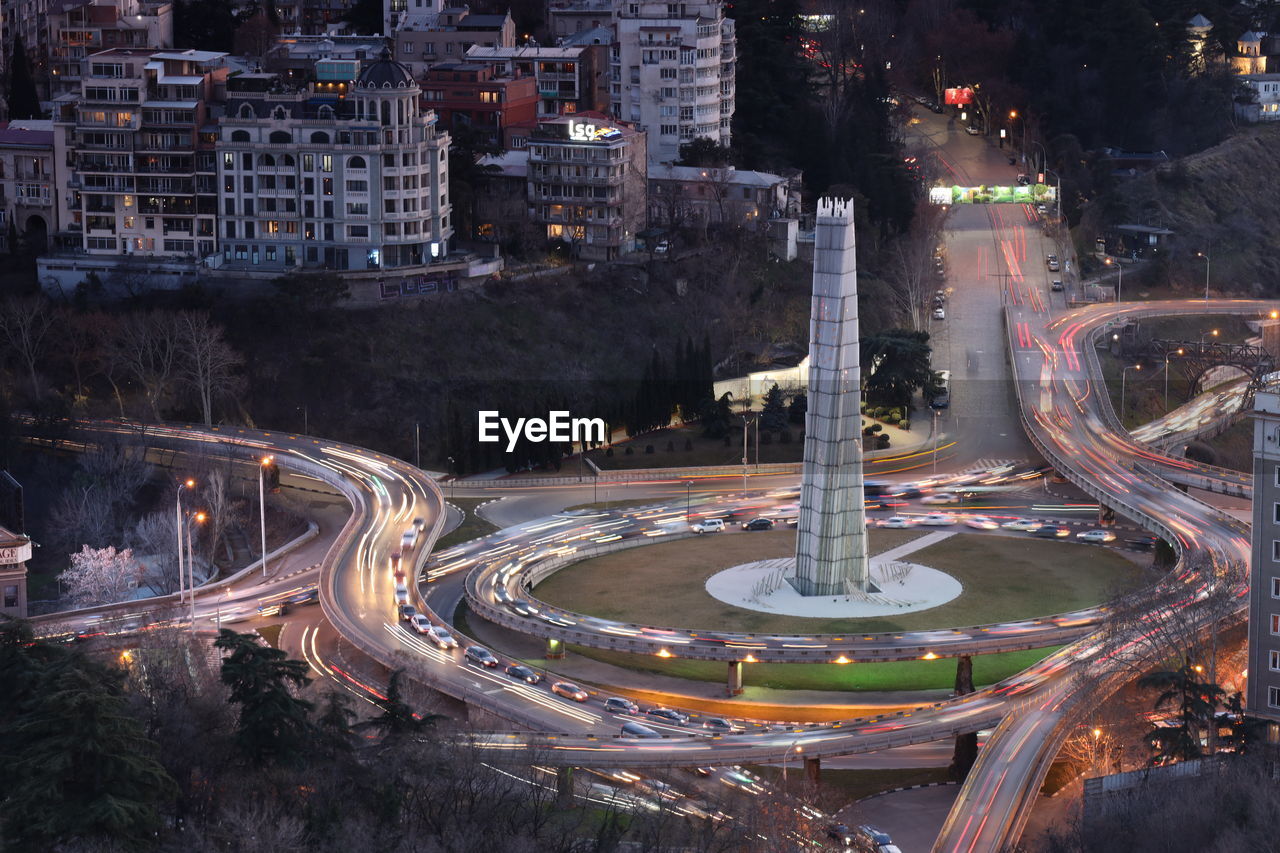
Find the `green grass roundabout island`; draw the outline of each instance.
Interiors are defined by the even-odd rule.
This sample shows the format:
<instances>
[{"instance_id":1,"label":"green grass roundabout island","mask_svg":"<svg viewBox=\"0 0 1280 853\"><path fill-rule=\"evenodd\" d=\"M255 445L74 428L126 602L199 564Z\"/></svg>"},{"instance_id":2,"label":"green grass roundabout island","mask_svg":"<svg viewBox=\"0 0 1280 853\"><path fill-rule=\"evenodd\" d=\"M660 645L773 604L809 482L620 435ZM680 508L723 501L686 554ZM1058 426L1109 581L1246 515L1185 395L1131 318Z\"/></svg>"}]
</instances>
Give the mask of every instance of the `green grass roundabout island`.
<instances>
[{"instance_id":1,"label":"green grass roundabout island","mask_svg":"<svg viewBox=\"0 0 1280 853\"><path fill-rule=\"evenodd\" d=\"M787 634L888 632L950 628L1023 619L1089 607L1145 582L1144 568L1120 553L1090 545L1023 537L960 533L911 554L909 560L953 575L965 588L957 599L928 610L880 618L846 619L791 617L738 608L713 599L703 588L707 578L727 567L753 560L789 556L794 550L795 532L782 531L711 535L621 551L569 566L537 585L533 595L549 604L589 615L635 623L712 630ZM954 686L955 664L947 659L865 664L753 664L744 668L745 685L781 689L844 690L898 690L943 689ZM574 652L618 666L696 680L723 681L724 665L718 662L669 659L570 646ZM974 659L974 683L991 684L1019 671L1053 652L1053 648L979 656ZM879 554L922 535L922 530L869 530L870 553Z\"/></svg>"}]
</instances>

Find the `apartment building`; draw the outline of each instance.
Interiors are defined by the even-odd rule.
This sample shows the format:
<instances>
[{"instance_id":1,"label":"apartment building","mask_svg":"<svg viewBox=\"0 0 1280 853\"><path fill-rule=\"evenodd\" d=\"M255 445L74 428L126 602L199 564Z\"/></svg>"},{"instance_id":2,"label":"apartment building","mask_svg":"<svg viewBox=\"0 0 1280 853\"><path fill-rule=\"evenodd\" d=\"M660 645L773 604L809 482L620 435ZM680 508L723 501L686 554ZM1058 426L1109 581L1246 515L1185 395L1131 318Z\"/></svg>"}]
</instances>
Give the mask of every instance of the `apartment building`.
<instances>
[{"instance_id":1,"label":"apartment building","mask_svg":"<svg viewBox=\"0 0 1280 853\"><path fill-rule=\"evenodd\" d=\"M460 62L439 64L431 68L423 81L423 107L434 111L438 118L438 126L453 133L464 132L474 134L479 142L496 147L502 147L504 131L514 124L531 121L536 118L538 96L535 78L517 73L510 76L494 65Z\"/></svg>"},{"instance_id":2,"label":"apartment building","mask_svg":"<svg viewBox=\"0 0 1280 853\"><path fill-rule=\"evenodd\" d=\"M468 50L474 46L493 48L509 48L516 44L515 23L509 11L499 15L472 13L467 6L420 11L415 7L402 17L393 31L395 58L409 67L414 77L421 79L432 65L439 63L465 61Z\"/></svg>"},{"instance_id":3,"label":"apartment building","mask_svg":"<svg viewBox=\"0 0 1280 853\"><path fill-rule=\"evenodd\" d=\"M33 252L42 252L47 249L49 237L58 227L56 199L58 164L54 156L54 130L52 121L31 120L0 123L0 252L7 253L21 249ZM19 245L10 245L10 234L18 237Z\"/></svg>"},{"instance_id":4,"label":"apartment building","mask_svg":"<svg viewBox=\"0 0 1280 853\"><path fill-rule=\"evenodd\" d=\"M298 82L273 74L242 74L228 81L226 115L218 124L217 181L220 194L219 270L282 271L300 267L339 270L401 270L445 260L453 231L447 187L449 134L437 129L435 113L420 108L421 90L406 67L384 51L382 57L366 65L355 79L338 84L321 79Z\"/></svg>"},{"instance_id":5,"label":"apartment building","mask_svg":"<svg viewBox=\"0 0 1280 853\"><path fill-rule=\"evenodd\" d=\"M651 165L648 172L649 188L649 220L651 224L674 226L699 226L707 224L723 224L749 227L779 216L797 216L800 210L800 181L798 175L789 177L748 170L737 170L732 167L703 167L677 166L664 163Z\"/></svg>"},{"instance_id":6,"label":"apartment building","mask_svg":"<svg viewBox=\"0 0 1280 853\"><path fill-rule=\"evenodd\" d=\"M48 13L48 77L50 97L80 90L82 61L90 55L108 49L120 48L137 49L165 49L173 47L173 4L169 2L142 2L138 0L56 0Z\"/></svg>"},{"instance_id":7,"label":"apartment building","mask_svg":"<svg viewBox=\"0 0 1280 853\"><path fill-rule=\"evenodd\" d=\"M534 77L537 83L539 118L588 112L604 112L608 110L608 49L604 44L551 47L532 46L516 47L472 47L467 52L467 61L498 65L508 73Z\"/></svg>"},{"instance_id":8,"label":"apartment building","mask_svg":"<svg viewBox=\"0 0 1280 853\"><path fill-rule=\"evenodd\" d=\"M622 120L632 122L649 134L648 150L650 162L671 162L678 158L679 146L696 138L708 138L727 147L731 140L731 125L735 100L735 21L724 16L723 0L678 3L661 0L615 0L616 43L613 48L611 72L611 111Z\"/></svg>"},{"instance_id":9,"label":"apartment building","mask_svg":"<svg viewBox=\"0 0 1280 853\"><path fill-rule=\"evenodd\" d=\"M575 256L587 260L611 260L634 249L637 234L644 228L647 208L646 160L646 133L598 112L542 120L529 137L528 196L533 221L544 228L547 240L565 240Z\"/></svg>"},{"instance_id":10,"label":"apartment building","mask_svg":"<svg viewBox=\"0 0 1280 853\"><path fill-rule=\"evenodd\" d=\"M547 26L555 43L559 44L578 33L597 28L612 28L614 21L613 17L616 4L613 0L548 0Z\"/></svg>"},{"instance_id":11,"label":"apartment building","mask_svg":"<svg viewBox=\"0 0 1280 853\"><path fill-rule=\"evenodd\" d=\"M48 16L51 4L50 0L0 0L0 25L3 29L3 45L4 59L3 66L6 70L12 66L12 54L15 41L21 39L28 61L33 69L33 76L38 86L42 78L39 70L49 52Z\"/></svg>"},{"instance_id":12,"label":"apartment building","mask_svg":"<svg viewBox=\"0 0 1280 853\"><path fill-rule=\"evenodd\" d=\"M161 51L118 48L94 53L84 61L80 91L57 98L54 139L56 162L67 165L66 191L58 194L61 249L91 255L157 257L194 259L214 252L217 196L213 122L218 95L228 76L224 53L204 51Z\"/></svg>"},{"instance_id":13,"label":"apartment building","mask_svg":"<svg viewBox=\"0 0 1280 853\"><path fill-rule=\"evenodd\" d=\"M1272 721L1273 726L1280 721L1280 386L1273 382L1256 392L1254 405L1252 555L1250 572L1246 709L1250 715Z\"/></svg>"}]
</instances>

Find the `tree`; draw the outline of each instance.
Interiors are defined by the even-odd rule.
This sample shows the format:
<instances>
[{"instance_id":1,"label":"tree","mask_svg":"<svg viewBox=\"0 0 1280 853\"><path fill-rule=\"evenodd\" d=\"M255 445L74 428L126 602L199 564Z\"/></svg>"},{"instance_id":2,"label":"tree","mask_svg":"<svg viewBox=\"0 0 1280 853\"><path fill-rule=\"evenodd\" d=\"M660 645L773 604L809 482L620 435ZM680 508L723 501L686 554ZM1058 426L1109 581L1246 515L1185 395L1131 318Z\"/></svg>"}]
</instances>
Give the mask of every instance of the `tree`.
<instances>
[{"instance_id":1,"label":"tree","mask_svg":"<svg viewBox=\"0 0 1280 853\"><path fill-rule=\"evenodd\" d=\"M95 548L85 545L80 552L70 555L71 566L59 575L59 580L66 585L70 596L77 606L82 607L120 602L131 598L138 585L141 567L135 559L131 548L118 551L113 547Z\"/></svg>"},{"instance_id":2,"label":"tree","mask_svg":"<svg viewBox=\"0 0 1280 853\"><path fill-rule=\"evenodd\" d=\"M47 350L46 340L57 316L50 310L45 298L38 296L11 297L0 303L0 333L12 354L20 361L27 370L31 384L32 400L38 400L40 396L40 387L37 374L37 367L41 362Z\"/></svg>"},{"instance_id":3,"label":"tree","mask_svg":"<svg viewBox=\"0 0 1280 853\"><path fill-rule=\"evenodd\" d=\"M787 411L784 396L778 385L775 382L766 394L761 415L761 425L764 430L771 432L777 432L786 427L787 421Z\"/></svg>"},{"instance_id":4,"label":"tree","mask_svg":"<svg viewBox=\"0 0 1280 853\"><path fill-rule=\"evenodd\" d=\"M345 279L337 272L313 272L289 273L272 280L280 310L291 314L298 318L310 318L330 311L338 304L350 298L350 289Z\"/></svg>"},{"instance_id":5,"label":"tree","mask_svg":"<svg viewBox=\"0 0 1280 853\"><path fill-rule=\"evenodd\" d=\"M152 559L154 568L146 577L146 583L155 595L167 595L179 589L181 580L178 576L179 555L178 551L176 517L172 509L163 509L146 515L137 521L130 534L130 539L135 548Z\"/></svg>"},{"instance_id":6,"label":"tree","mask_svg":"<svg viewBox=\"0 0 1280 853\"><path fill-rule=\"evenodd\" d=\"M185 349L185 356L182 361L181 372L184 382L197 394L205 426L212 426L213 406L216 400L231 393L238 385L238 371L244 360L224 341L222 328L211 322L208 313L185 311L178 314L177 323Z\"/></svg>"},{"instance_id":7,"label":"tree","mask_svg":"<svg viewBox=\"0 0 1280 853\"><path fill-rule=\"evenodd\" d=\"M402 699L401 684L403 669L391 672L385 696L373 696L372 701L381 709L382 713L364 722L360 727L376 729L382 736L381 746L396 746L403 738L420 733L439 719L438 715L419 715Z\"/></svg>"},{"instance_id":8,"label":"tree","mask_svg":"<svg viewBox=\"0 0 1280 853\"><path fill-rule=\"evenodd\" d=\"M1171 705L1175 705L1177 725L1156 725L1146 737L1155 757L1186 760L1201 757L1200 733L1214 727L1219 703L1225 693L1220 686L1200 680L1198 670L1203 670L1186 661L1177 669L1152 672L1138 678L1138 688L1161 691L1154 702L1153 709L1159 711Z\"/></svg>"},{"instance_id":9,"label":"tree","mask_svg":"<svg viewBox=\"0 0 1280 853\"><path fill-rule=\"evenodd\" d=\"M705 398L701 408L701 418L704 436L710 438L721 438L729 434L732 424L732 396L727 392L718 399L711 397Z\"/></svg>"},{"instance_id":10,"label":"tree","mask_svg":"<svg viewBox=\"0 0 1280 853\"><path fill-rule=\"evenodd\" d=\"M182 355L185 342L175 313L168 311L153 311L146 313L131 313L123 316L116 336L107 342L107 358L121 373L141 385L151 416L156 420L162 420L161 405L172 393L182 370Z\"/></svg>"},{"instance_id":11,"label":"tree","mask_svg":"<svg viewBox=\"0 0 1280 853\"><path fill-rule=\"evenodd\" d=\"M933 374L930 364L931 349L927 332L898 329L890 329L878 334L864 336L860 342L860 355L864 390L867 401L892 406L909 406L913 392L926 387L932 380Z\"/></svg>"},{"instance_id":12,"label":"tree","mask_svg":"<svg viewBox=\"0 0 1280 853\"><path fill-rule=\"evenodd\" d=\"M172 798L175 784L156 759L156 744L146 737L140 722L129 714L118 673L103 669L80 656L50 652L38 641L18 652L7 642L5 673L18 678L18 683L39 684L39 689L19 692L17 701L7 702L0 723L5 767L3 829L6 845L21 850L54 849L73 840L103 840L131 850L150 846L161 826L160 808ZM14 640L21 636L11 629L5 633Z\"/></svg>"},{"instance_id":13,"label":"tree","mask_svg":"<svg viewBox=\"0 0 1280 853\"><path fill-rule=\"evenodd\" d=\"M681 144L679 148L679 158L675 165L701 167L727 167L732 161L732 150L707 137L697 137L689 142Z\"/></svg>"},{"instance_id":14,"label":"tree","mask_svg":"<svg viewBox=\"0 0 1280 853\"><path fill-rule=\"evenodd\" d=\"M231 688L230 701L239 706L236 742L241 752L251 763L260 766L274 764L297 766L303 762L312 730L309 714L313 704L295 696L292 690L310 684L307 663L287 658L285 652L261 644L256 636L222 629L215 643L216 648L231 652L222 663L221 680Z\"/></svg>"},{"instance_id":15,"label":"tree","mask_svg":"<svg viewBox=\"0 0 1280 853\"><path fill-rule=\"evenodd\" d=\"M9 119L39 119L43 117L35 84L33 79L24 44L20 36L15 36L13 46L7 99Z\"/></svg>"},{"instance_id":16,"label":"tree","mask_svg":"<svg viewBox=\"0 0 1280 853\"><path fill-rule=\"evenodd\" d=\"M803 426L806 422L807 408L807 394L799 393L792 396L788 411L788 419L790 423Z\"/></svg>"}]
</instances>

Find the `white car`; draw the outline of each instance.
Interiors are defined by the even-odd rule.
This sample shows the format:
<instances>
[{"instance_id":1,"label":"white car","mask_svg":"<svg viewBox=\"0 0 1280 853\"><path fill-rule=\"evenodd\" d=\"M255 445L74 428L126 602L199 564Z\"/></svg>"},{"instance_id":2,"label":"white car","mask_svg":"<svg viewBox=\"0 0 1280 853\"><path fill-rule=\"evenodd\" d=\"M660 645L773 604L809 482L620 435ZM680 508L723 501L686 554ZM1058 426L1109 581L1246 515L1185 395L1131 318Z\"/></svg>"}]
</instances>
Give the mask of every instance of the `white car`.
<instances>
[{"instance_id":1,"label":"white car","mask_svg":"<svg viewBox=\"0 0 1280 853\"><path fill-rule=\"evenodd\" d=\"M409 604L409 590L407 586L404 582L397 582L395 586L395 600L398 605Z\"/></svg>"},{"instance_id":2,"label":"white car","mask_svg":"<svg viewBox=\"0 0 1280 853\"><path fill-rule=\"evenodd\" d=\"M981 530L996 530L1000 526L993 519L983 516L969 516L964 522L968 527Z\"/></svg>"},{"instance_id":3,"label":"white car","mask_svg":"<svg viewBox=\"0 0 1280 853\"><path fill-rule=\"evenodd\" d=\"M454 649L458 647L458 642L444 626L432 626L427 635L438 647L444 650Z\"/></svg>"},{"instance_id":4,"label":"white car","mask_svg":"<svg viewBox=\"0 0 1280 853\"><path fill-rule=\"evenodd\" d=\"M942 307L936 307L933 312L933 320L945 320L946 316L945 309Z\"/></svg>"},{"instance_id":5,"label":"white car","mask_svg":"<svg viewBox=\"0 0 1280 853\"><path fill-rule=\"evenodd\" d=\"M417 528L411 528L403 533L401 543L401 550L406 553L412 549L416 543L418 532Z\"/></svg>"},{"instance_id":6,"label":"white car","mask_svg":"<svg viewBox=\"0 0 1280 853\"><path fill-rule=\"evenodd\" d=\"M1000 525L1003 529L1015 531L1034 531L1038 529L1042 526L1042 522L1029 519L1015 519L1007 522Z\"/></svg>"},{"instance_id":7,"label":"white car","mask_svg":"<svg viewBox=\"0 0 1280 853\"><path fill-rule=\"evenodd\" d=\"M922 518L919 523L926 526L949 526L955 523L956 519L954 516L946 513L930 513Z\"/></svg>"},{"instance_id":8,"label":"white car","mask_svg":"<svg viewBox=\"0 0 1280 853\"><path fill-rule=\"evenodd\" d=\"M419 634L429 634L432 630L431 624L425 615L420 613L414 615L409 621L411 628Z\"/></svg>"},{"instance_id":9,"label":"white car","mask_svg":"<svg viewBox=\"0 0 1280 853\"><path fill-rule=\"evenodd\" d=\"M717 532L722 532L725 528L725 523L723 519L717 518L709 518L695 523L691 525L691 530L698 534Z\"/></svg>"},{"instance_id":10,"label":"white car","mask_svg":"<svg viewBox=\"0 0 1280 853\"><path fill-rule=\"evenodd\" d=\"M968 126L965 128L965 132L970 135L981 135L982 131L978 128L973 126Z\"/></svg>"},{"instance_id":11,"label":"white car","mask_svg":"<svg viewBox=\"0 0 1280 853\"><path fill-rule=\"evenodd\" d=\"M956 494L947 492L941 492L926 496L921 499L921 504L932 505L943 505L959 503L961 499Z\"/></svg>"},{"instance_id":12,"label":"white car","mask_svg":"<svg viewBox=\"0 0 1280 853\"><path fill-rule=\"evenodd\" d=\"M1100 544L1109 543L1115 541L1116 536L1112 531L1098 529L1085 531L1076 534L1076 538L1083 542Z\"/></svg>"},{"instance_id":13,"label":"white car","mask_svg":"<svg viewBox=\"0 0 1280 853\"><path fill-rule=\"evenodd\" d=\"M894 516L880 522L880 527L885 528L897 528L902 529L912 527L914 523L912 519L902 516Z\"/></svg>"}]
</instances>

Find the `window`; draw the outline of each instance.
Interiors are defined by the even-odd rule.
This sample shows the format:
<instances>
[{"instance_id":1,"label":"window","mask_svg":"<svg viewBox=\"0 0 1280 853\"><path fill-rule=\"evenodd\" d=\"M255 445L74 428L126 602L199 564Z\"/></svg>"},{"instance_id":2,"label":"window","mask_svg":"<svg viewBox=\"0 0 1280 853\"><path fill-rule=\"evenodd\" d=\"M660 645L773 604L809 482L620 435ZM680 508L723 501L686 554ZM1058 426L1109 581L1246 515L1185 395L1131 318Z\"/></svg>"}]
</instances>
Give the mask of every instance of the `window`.
<instances>
[{"instance_id":1,"label":"window","mask_svg":"<svg viewBox=\"0 0 1280 853\"><path fill-rule=\"evenodd\" d=\"M660 78L663 80L673 80L677 79L677 68L664 67L660 69Z\"/></svg>"},{"instance_id":2,"label":"window","mask_svg":"<svg viewBox=\"0 0 1280 853\"><path fill-rule=\"evenodd\" d=\"M324 195L333 195L333 178L324 178L322 181L322 190Z\"/></svg>"},{"instance_id":3,"label":"window","mask_svg":"<svg viewBox=\"0 0 1280 853\"><path fill-rule=\"evenodd\" d=\"M1269 650L1269 669L1274 672L1280 672L1280 651L1274 650Z\"/></svg>"},{"instance_id":4,"label":"window","mask_svg":"<svg viewBox=\"0 0 1280 853\"><path fill-rule=\"evenodd\" d=\"M250 142L250 134L244 130L237 130L232 132L231 137L231 142Z\"/></svg>"},{"instance_id":5,"label":"window","mask_svg":"<svg viewBox=\"0 0 1280 853\"><path fill-rule=\"evenodd\" d=\"M1271 577L1271 597L1276 598L1280 598L1280 577Z\"/></svg>"},{"instance_id":6,"label":"window","mask_svg":"<svg viewBox=\"0 0 1280 853\"><path fill-rule=\"evenodd\" d=\"M15 608L19 606L18 585L6 585L4 588L4 608Z\"/></svg>"},{"instance_id":7,"label":"window","mask_svg":"<svg viewBox=\"0 0 1280 853\"><path fill-rule=\"evenodd\" d=\"M321 155L321 171L324 172L329 173L333 171L333 160L332 155L326 154Z\"/></svg>"},{"instance_id":8,"label":"window","mask_svg":"<svg viewBox=\"0 0 1280 853\"><path fill-rule=\"evenodd\" d=\"M402 53L408 55L413 53L414 43L407 41L402 44Z\"/></svg>"},{"instance_id":9,"label":"window","mask_svg":"<svg viewBox=\"0 0 1280 853\"><path fill-rule=\"evenodd\" d=\"M369 188L368 181L362 180L349 180L345 182L345 188L347 192L360 193L367 193Z\"/></svg>"},{"instance_id":10,"label":"window","mask_svg":"<svg viewBox=\"0 0 1280 853\"><path fill-rule=\"evenodd\" d=\"M285 131L273 131L269 137L269 142L272 144L289 144L292 142L292 138L291 134Z\"/></svg>"},{"instance_id":11,"label":"window","mask_svg":"<svg viewBox=\"0 0 1280 853\"><path fill-rule=\"evenodd\" d=\"M1277 503L1273 503L1273 523L1280 524L1280 502L1275 502Z\"/></svg>"},{"instance_id":12,"label":"window","mask_svg":"<svg viewBox=\"0 0 1280 853\"><path fill-rule=\"evenodd\" d=\"M499 103L499 93L492 91L481 91L479 94L481 103L488 104L495 104Z\"/></svg>"},{"instance_id":13,"label":"window","mask_svg":"<svg viewBox=\"0 0 1280 853\"><path fill-rule=\"evenodd\" d=\"M348 159L347 164L347 168L350 170L363 170L367 169L367 164L365 158L360 156L353 156Z\"/></svg>"},{"instance_id":14,"label":"window","mask_svg":"<svg viewBox=\"0 0 1280 853\"><path fill-rule=\"evenodd\" d=\"M1280 688L1274 687L1268 687L1268 705L1273 708L1280 708Z\"/></svg>"},{"instance_id":15,"label":"window","mask_svg":"<svg viewBox=\"0 0 1280 853\"><path fill-rule=\"evenodd\" d=\"M311 134L310 142L314 144L324 144L330 142L329 134L322 131L316 131ZM308 157L312 155L304 155L304 157Z\"/></svg>"},{"instance_id":16,"label":"window","mask_svg":"<svg viewBox=\"0 0 1280 853\"><path fill-rule=\"evenodd\" d=\"M346 210L348 215L363 216L367 216L369 213L369 205L365 202L360 202L358 203L347 203Z\"/></svg>"},{"instance_id":17,"label":"window","mask_svg":"<svg viewBox=\"0 0 1280 853\"><path fill-rule=\"evenodd\" d=\"M660 125L660 134L673 136L677 134L678 130L677 125Z\"/></svg>"},{"instance_id":18,"label":"window","mask_svg":"<svg viewBox=\"0 0 1280 853\"><path fill-rule=\"evenodd\" d=\"M1280 636L1280 614L1270 614L1270 634Z\"/></svg>"},{"instance_id":19,"label":"window","mask_svg":"<svg viewBox=\"0 0 1280 853\"><path fill-rule=\"evenodd\" d=\"M1280 540L1273 540L1273 549L1272 562L1280 562Z\"/></svg>"},{"instance_id":20,"label":"window","mask_svg":"<svg viewBox=\"0 0 1280 853\"><path fill-rule=\"evenodd\" d=\"M1277 465L1275 469L1275 483L1277 487L1280 487L1280 465Z\"/></svg>"},{"instance_id":21,"label":"window","mask_svg":"<svg viewBox=\"0 0 1280 853\"><path fill-rule=\"evenodd\" d=\"M275 262L277 258L277 250L276 246L273 245L265 247L265 258L267 262Z\"/></svg>"},{"instance_id":22,"label":"window","mask_svg":"<svg viewBox=\"0 0 1280 853\"><path fill-rule=\"evenodd\" d=\"M235 169L235 161L234 154L230 152L226 152L224 155L224 168L229 169Z\"/></svg>"}]
</instances>

